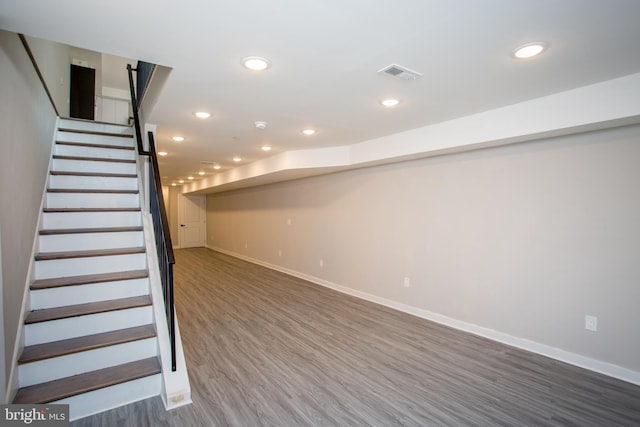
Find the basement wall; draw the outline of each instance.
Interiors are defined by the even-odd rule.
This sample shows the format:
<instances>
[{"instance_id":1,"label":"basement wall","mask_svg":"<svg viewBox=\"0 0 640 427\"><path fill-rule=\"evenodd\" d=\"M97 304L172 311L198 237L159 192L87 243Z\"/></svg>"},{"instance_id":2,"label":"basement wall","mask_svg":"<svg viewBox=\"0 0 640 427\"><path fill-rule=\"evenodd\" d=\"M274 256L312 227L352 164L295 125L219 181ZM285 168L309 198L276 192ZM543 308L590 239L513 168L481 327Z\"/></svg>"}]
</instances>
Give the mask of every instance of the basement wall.
<instances>
[{"instance_id":1,"label":"basement wall","mask_svg":"<svg viewBox=\"0 0 640 427\"><path fill-rule=\"evenodd\" d=\"M7 376L10 371L17 330L22 321L20 315L32 251L47 175L57 117L29 58L17 34L0 30L0 75L2 79L0 86L0 195L0 227L2 275L2 289L4 333L4 350L0 367ZM6 389L6 379L2 384L2 389Z\"/></svg>"},{"instance_id":2,"label":"basement wall","mask_svg":"<svg viewBox=\"0 0 640 427\"><path fill-rule=\"evenodd\" d=\"M301 276L316 282L518 346L640 383L640 338L637 319L640 294L640 126L625 127L363 169L211 195L207 199L208 247ZM585 315L598 316L598 332L585 331Z\"/></svg>"},{"instance_id":3,"label":"basement wall","mask_svg":"<svg viewBox=\"0 0 640 427\"><path fill-rule=\"evenodd\" d=\"M40 72L41 72L56 106L58 112L61 117L69 117L70 77L70 65L72 56L70 47L66 45L25 35L25 37L33 55L39 65Z\"/></svg>"}]
</instances>

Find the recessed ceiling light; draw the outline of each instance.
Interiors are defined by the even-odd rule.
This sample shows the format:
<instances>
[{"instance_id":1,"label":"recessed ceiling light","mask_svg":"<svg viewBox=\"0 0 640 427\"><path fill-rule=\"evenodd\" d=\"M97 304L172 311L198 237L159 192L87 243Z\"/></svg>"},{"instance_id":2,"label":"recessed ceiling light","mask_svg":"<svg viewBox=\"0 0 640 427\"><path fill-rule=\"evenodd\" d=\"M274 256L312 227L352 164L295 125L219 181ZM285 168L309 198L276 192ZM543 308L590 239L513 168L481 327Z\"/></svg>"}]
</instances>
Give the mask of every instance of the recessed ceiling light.
<instances>
[{"instance_id":1,"label":"recessed ceiling light","mask_svg":"<svg viewBox=\"0 0 640 427\"><path fill-rule=\"evenodd\" d=\"M242 59L242 63L245 68L255 71L261 71L266 69L270 67L270 61L264 58L260 57L250 56L252 57L246 57Z\"/></svg>"},{"instance_id":2,"label":"recessed ceiling light","mask_svg":"<svg viewBox=\"0 0 640 427\"><path fill-rule=\"evenodd\" d=\"M233 159L234 162L239 162L243 159L239 156L235 156Z\"/></svg>"},{"instance_id":3,"label":"recessed ceiling light","mask_svg":"<svg viewBox=\"0 0 640 427\"><path fill-rule=\"evenodd\" d=\"M188 178L189 180L193 180L195 178L193 176L189 176Z\"/></svg>"},{"instance_id":4,"label":"recessed ceiling light","mask_svg":"<svg viewBox=\"0 0 640 427\"><path fill-rule=\"evenodd\" d=\"M381 100L381 104L386 107L393 107L399 104L400 101L396 99L386 99L382 101Z\"/></svg>"},{"instance_id":5,"label":"recessed ceiling light","mask_svg":"<svg viewBox=\"0 0 640 427\"><path fill-rule=\"evenodd\" d=\"M205 172L204 171L200 171L197 173L201 176L205 175Z\"/></svg>"},{"instance_id":6,"label":"recessed ceiling light","mask_svg":"<svg viewBox=\"0 0 640 427\"><path fill-rule=\"evenodd\" d=\"M173 136L172 139L177 142L181 142L185 140L185 138L181 136Z\"/></svg>"},{"instance_id":7,"label":"recessed ceiling light","mask_svg":"<svg viewBox=\"0 0 640 427\"><path fill-rule=\"evenodd\" d=\"M265 145L260 148L264 151L269 151L273 148L271 146Z\"/></svg>"},{"instance_id":8,"label":"recessed ceiling light","mask_svg":"<svg viewBox=\"0 0 640 427\"><path fill-rule=\"evenodd\" d=\"M216 164L212 167L217 170L221 169L221 166L218 164Z\"/></svg>"},{"instance_id":9,"label":"recessed ceiling light","mask_svg":"<svg viewBox=\"0 0 640 427\"><path fill-rule=\"evenodd\" d=\"M184 183L184 180L180 180L178 181L180 184Z\"/></svg>"},{"instance_id":10,"label":"recessed ceiling light","mask_svg":"<svg viewBox=\"0 0 640 427\"><path fill-rule=\"evenodd\" d=\"M522 59L529 58L537 55L543 52L547 48L547 44L544 42L532 42L520 46L513 50L512 54L515 58Z\"/></svg>"},{"instance_id":11,"label":"recessed ceiling light","mask_svg":"<svg viewBox=\"0 0 640 427\"><path fill-rule=\"evenodd\" d=\"M202 111L201 112L197 112L193 113L199 118L204 119L211 117L211 114L207 112L202 112Z\"/></svg>"},{"instance_id":12,"label":"recessed ceiling light","mask_svg":"<svg viewBox=\"0 0 640 427\"><path fill-rule=\"evenodd\" d=\"M308 135L309 136L314 134L317 132L313 129L305 129L301 131L304 135Z\"/></svg>"},{"instance_id":13,"label":"recessed ceiling light","mask_svg":"<svg viewBox=\"0 0 640 427\"><path fill-rule=\"evenodd\" d=\"M159 151L157 154L160 156L165 156L169 154L165 151Z\"/></svg>"},{"instance_id":14,"label":"recessed ceiling light","mask_svg":"<svg viewBox=\"0 0 640 427\"><path fill-rule=\"evenodd\" d=\"M177 184L175 183L170 184L173 186L177 186Z\"/></svg>"}]
</instances>

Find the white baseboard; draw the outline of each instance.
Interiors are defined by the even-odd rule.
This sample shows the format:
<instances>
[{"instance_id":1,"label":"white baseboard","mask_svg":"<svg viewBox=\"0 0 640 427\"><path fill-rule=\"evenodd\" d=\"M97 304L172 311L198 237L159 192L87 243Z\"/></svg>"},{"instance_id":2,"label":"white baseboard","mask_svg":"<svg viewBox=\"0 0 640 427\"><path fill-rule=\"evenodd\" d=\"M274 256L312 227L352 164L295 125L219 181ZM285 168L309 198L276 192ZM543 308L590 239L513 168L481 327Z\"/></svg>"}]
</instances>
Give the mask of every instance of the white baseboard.
<instances>
[{"instance_id":1,"label":"white baseboard","mask_svg":"<svg viewBox=\"0 0 640 427\"><path fill-rule=\"evenodd\" d=\"M160 274L157 256L155 249L156 245L151 214L143 212L143 218L145 238L145 242L147 249L148 266L150 283L150 291L153 301L153 306L160 357L162 365L162 385L160 395L166 410L171 410L192 403L190 383L178 323L178 318L174 311L175 319L174 323L175 329L176 371L171 371L171 346Z\"/></svg>"},{"instance_id":2,"label":"white baseboard","mask_svg":"<svg viewBox=\"0 0 640 427\"><path fill-rule=\"evenodd\" d=\"M640 372L629 369L550 346L525 339L509 335L498 331L448 317L443 315L342 286L329 281L302 273L241 254L208 245L206 248L278 271L356 297L422 318L514 347L541 355L637 385L640 385Z\"/></svg>"}]
</instances>

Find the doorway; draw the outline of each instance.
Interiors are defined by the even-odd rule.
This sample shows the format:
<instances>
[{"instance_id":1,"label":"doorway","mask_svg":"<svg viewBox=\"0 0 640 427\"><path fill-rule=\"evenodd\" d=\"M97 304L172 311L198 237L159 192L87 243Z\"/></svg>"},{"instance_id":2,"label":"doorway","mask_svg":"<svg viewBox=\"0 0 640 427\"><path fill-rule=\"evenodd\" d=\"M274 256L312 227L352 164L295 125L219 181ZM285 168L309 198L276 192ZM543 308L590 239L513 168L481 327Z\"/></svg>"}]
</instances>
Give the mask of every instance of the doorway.
<instances>
[{"instance_id":1,"label":"doorway","mask_svg":"<svg viewBox=\"0 0 640 427\"><path fill-rule=\"evenodd\" d=\"M179 193L178 198L178 211L179 233L179 248L204 247L206 238L206 201L205 196L187 196Z\"/></svg>"},{"instance_id":2,"label":"doorway","mask_svg":"<svg viewBox=\"0 0 640 427\"><path fill-rule=\"evenodd\" d=\"M94 120L95 100L95 69L71 64L70 77L70 103L69 107L70 117L90 120Z\"/></svg>"}]
</instances>

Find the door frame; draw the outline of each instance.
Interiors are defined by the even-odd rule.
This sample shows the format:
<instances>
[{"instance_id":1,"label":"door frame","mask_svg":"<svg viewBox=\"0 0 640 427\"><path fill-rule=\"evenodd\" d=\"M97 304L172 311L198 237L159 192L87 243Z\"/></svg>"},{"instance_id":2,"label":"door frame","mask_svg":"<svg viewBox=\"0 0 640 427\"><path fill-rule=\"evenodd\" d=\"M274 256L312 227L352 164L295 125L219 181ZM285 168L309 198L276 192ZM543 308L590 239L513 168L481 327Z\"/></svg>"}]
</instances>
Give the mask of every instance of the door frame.
<instances>
[{"instance_id":1,"label":"door frame","mask_svg":"<svg viewBox=\"0 0 640 427\"><path fill-rule=\"evenodd\" d=\"M202 201L200 211L201 224L200 231L200 240L205 248L207 244L206 213L206 196L202 195L192 195L178 194L178 240L179 248L185 247L183 243L183 234L182 230L184 226L183 216L184 202L185 198L197 199Z\"/></svg>"}]
</instances>

